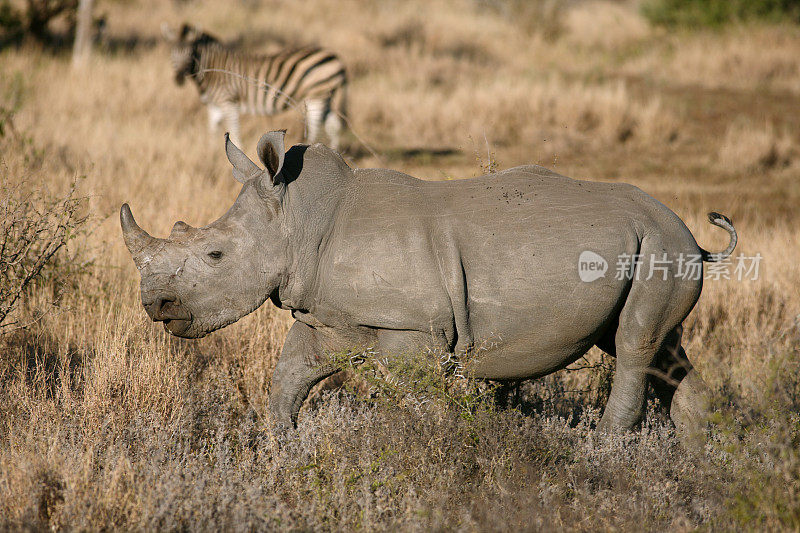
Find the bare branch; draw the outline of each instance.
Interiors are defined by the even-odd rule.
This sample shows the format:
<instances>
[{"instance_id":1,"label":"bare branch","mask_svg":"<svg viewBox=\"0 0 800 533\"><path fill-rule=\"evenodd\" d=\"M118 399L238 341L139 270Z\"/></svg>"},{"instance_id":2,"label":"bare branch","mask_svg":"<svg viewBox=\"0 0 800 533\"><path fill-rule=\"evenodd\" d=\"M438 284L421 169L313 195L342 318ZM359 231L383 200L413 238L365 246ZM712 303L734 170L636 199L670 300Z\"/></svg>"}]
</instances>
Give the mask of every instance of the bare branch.
<instances>
[{"instance_id":1,"label":"bare branch","mask_svg":"<svg viewBox=\"0 0 800 533\"><path fill-rule=\"evenodd\" d=\"M0 332L18 324L18 320L11 320L10 315L35 281L49 269L57 270L60 266L55 259L85 222L88 216L82 207L84 198L77 197L75 183L63 197L54 199L42 193L25 191L22 184L16 186L0 187L0 232L3 236L0 246Z\"/></svg>"}]
</instances>

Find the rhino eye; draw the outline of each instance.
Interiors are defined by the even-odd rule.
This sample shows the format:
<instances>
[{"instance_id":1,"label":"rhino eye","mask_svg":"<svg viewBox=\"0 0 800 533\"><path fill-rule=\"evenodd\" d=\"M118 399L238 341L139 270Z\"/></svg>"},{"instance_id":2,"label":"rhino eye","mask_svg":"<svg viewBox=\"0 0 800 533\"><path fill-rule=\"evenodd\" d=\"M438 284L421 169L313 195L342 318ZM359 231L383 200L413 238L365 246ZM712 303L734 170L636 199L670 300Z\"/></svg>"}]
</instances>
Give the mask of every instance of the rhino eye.
<instances>
[{"instance_id":1,"label":"rhino eye","mask_svg":"<svg viewBox=\"0 0 800 533\"><path fill-rule=\"evenodd\" d=\"M223 254L221 251L213 251L209 253L207 255L213 259L218 260L222 258Z\"/></svg>"}]
</instances>

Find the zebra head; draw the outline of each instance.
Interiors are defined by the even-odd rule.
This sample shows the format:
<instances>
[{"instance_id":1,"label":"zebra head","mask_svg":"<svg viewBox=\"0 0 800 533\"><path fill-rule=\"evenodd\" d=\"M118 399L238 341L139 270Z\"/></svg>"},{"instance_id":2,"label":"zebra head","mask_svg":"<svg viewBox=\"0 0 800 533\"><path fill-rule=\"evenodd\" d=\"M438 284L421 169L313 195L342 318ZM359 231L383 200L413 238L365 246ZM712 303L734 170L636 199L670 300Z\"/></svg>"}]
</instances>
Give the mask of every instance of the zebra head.
<instances>
[{"instance_id":1,"label":"zebra head","mask_svg":"<svg viewBox=\"0 0 800 533\"><path fill-rule=\"evenodd\" d=\"M210 44L216 44L220 41L211 35L202 31L199 27L184 23L178 33L168 26L165 22L162 26L162 32L167 41L172 44L171 55L171 62L175 77L175 82L179 85L183 84L187 76L191 77L196 75L201 47Z\"/></svg>"}]
</instances>

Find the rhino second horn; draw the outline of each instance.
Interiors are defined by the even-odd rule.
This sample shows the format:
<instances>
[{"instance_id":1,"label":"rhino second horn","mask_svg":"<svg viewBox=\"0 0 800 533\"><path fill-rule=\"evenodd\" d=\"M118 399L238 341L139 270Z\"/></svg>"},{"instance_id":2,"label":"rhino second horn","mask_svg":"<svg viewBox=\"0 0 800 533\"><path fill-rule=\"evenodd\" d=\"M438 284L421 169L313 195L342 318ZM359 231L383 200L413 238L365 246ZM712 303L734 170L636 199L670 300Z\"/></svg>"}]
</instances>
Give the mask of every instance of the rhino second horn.
<instances>
[{"instance_id":1,"label":"rhino second horn","mask_svg":"<svg viewBox=\"0 0 800 533\"><path fill-rule=\"evenodd\" d=\"M185 233L194 228L182 221L177 221L174 225L172 229L170 234L170 238L177 235Z\"/></svg>"},{"instance_id":2,"label":"rhino second horn","mask_svg":"<svg viewBox=\"0 0 800 533\"><path fill-rule=\"evenodd\" d=\"M122 206L120 213L120 221L124 240L127 247L132 256L137 268L141 268L146 263L152 249L158 240L151 236L137 224L127 203Z\"/></svg>"}]
</instances>

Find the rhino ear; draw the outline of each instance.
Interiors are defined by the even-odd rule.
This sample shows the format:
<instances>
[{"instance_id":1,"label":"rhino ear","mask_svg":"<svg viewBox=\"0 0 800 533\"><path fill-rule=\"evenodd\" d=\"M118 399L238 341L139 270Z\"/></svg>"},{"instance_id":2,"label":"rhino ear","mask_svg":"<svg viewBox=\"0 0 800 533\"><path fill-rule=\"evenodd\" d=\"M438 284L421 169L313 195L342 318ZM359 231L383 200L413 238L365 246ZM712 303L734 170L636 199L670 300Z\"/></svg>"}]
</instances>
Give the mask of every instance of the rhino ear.
<instances>
[{"instance_id":1,"label":"rhino ear","mask_svg":"<svg viewBox=\"0 0 800 533\"><path fill-rule=\"evenodd\" d=\"M229 161L233 166L233 175L236 180L243 184L262 172L262 170L251 160L231 141L228 132L225 135L225 148L227 157Z\"/></svg>"},{"instance_id":2,"label":"rhino ear","mask_svg":"<svg viewBox=\"0 0 800 533\"><path fill-rule=\"evenodd\" d=\"M265 179L268 175L272 186L276 184L278 180L276 179L282 168L284 160L285 152L284 137L287 130L278 130L269 132L263 135L259 141L257 149L258 156L266 168Z\"/></svg>"}]
</instances>

